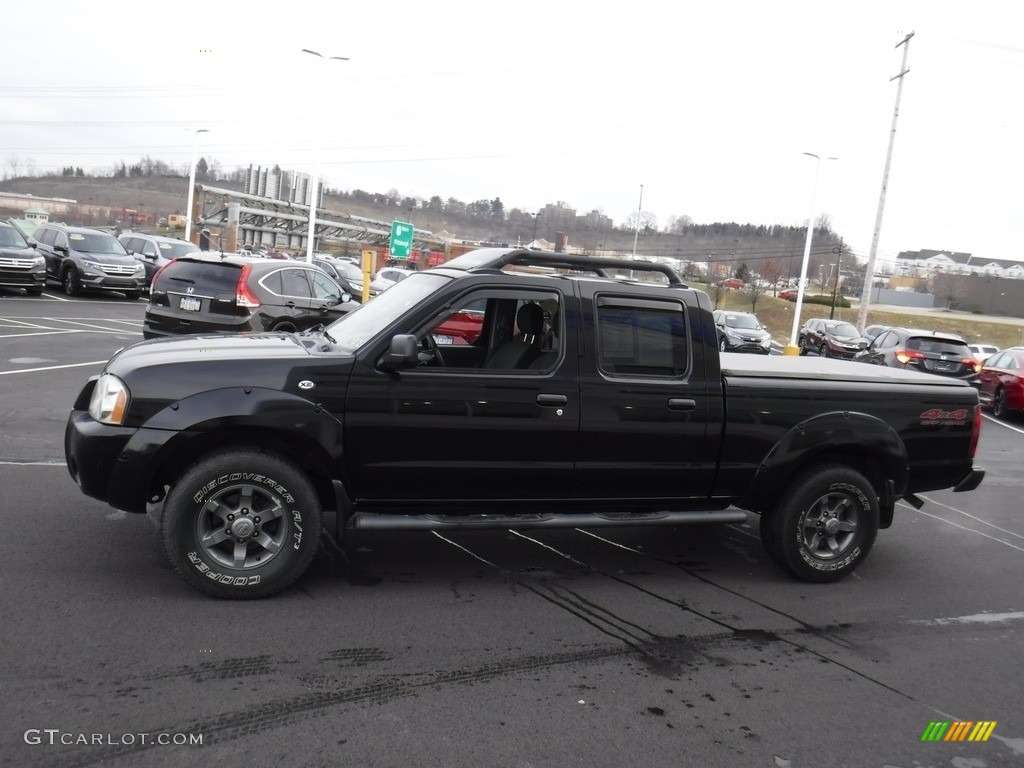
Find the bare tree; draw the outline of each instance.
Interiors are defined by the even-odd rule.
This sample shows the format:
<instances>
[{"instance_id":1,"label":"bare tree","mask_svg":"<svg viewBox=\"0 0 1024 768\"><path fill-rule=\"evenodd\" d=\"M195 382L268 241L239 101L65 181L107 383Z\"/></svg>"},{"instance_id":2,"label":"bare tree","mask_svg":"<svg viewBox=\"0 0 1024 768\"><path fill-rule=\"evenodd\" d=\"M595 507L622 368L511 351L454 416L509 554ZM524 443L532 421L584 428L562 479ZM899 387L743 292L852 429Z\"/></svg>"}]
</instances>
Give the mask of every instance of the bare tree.
<instances>
[{"instance_id":1,"label":"bare tree","mask_svg":"<svg viewBox=\"0 0 1024 768\"><path fill-rule=\"evenodd\" d=\"M708 286L708 293L714 304L714 309L719 309L721 302L728 290L720 281L712 283Z\"/></svg>"},{"instance_id":2,"label":"bare tree","mask_svg":"<svg viewBox=\"0 0 1024 768\"><path fill-rule=\"evenodd\" d=\"M751 312L756 313L756 307L759 298L767 292L766 282L753 275L745 287L745 292L747 297L751 304Z\"/></svg>"},{"instance_id":3,"label":"bare tree","mask_svg":"<svg viewBox=\"0 0 1024 768\"><path fill-rule=\"evenodd\" d=\"M778 286L783 277L783 269L781 264L775 259L769 259L761 266L761 275L764 280L772 286L773 293L777 293Z\"/></svg>"},{"instance_id":4,"label":"bare tree","mask_svg":"<svg viewBox=\"0 0 1024 768\"><path fill-rule=\"evenodd\" d=\"M19 170L22 162L20 156L16 154L11 154L7 156L6 161L11 170L12 178L17 178L19 174Z\"/></svg>"},{"instance_id":5,"label":"bare tree","mask_svg":"<svg viewBox=\"0 0 1024 768\"><path fill-rule=\"evenodd\" d=\"M964 277L960 275L945 273L939 273L932 279L932 291L935 297L947 310L957 308L960 301L964 296L966 287Z\"/></svg>"}]
</instances>

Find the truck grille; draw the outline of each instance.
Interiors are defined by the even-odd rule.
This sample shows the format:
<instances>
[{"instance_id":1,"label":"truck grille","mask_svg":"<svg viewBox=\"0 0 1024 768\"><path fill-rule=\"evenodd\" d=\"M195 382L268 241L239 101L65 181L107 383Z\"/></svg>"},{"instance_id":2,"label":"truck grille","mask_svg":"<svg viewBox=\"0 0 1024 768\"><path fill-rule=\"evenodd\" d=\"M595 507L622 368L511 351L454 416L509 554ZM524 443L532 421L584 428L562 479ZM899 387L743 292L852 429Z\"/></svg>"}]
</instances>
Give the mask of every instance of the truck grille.
<instances>
[{"instance_id":1,"label":"truck grille","mask_svg":"<svg viewBox=\"0 0 1024 768\"><path fill-rule=\"evenodd\" d=\"M135 273L136 267L133 265L119 265L101 264L100 267L105 274L112 275L131 275Z\"/></svg>"},{"instance_id":2,"label":"truck grille","mask_svg":"<svg viewBox=\"0 0 1024 768\"><path fill-rule=\"evenodd\" d=\"M33 265L33 259L23 259L8 257L0 257L0 267L5 267L21 269L30 269Z\"/></svg>"}]
</instances>

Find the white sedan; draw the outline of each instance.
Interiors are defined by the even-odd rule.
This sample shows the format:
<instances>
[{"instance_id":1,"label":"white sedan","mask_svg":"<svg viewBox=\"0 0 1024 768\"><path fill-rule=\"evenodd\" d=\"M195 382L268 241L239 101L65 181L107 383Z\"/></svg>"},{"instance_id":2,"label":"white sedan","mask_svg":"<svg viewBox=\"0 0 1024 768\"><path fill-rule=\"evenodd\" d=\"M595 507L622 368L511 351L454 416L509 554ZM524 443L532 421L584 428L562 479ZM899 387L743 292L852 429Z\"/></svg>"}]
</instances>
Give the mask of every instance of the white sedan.
<instances>
[{"instance_id":1,"label":"white sedan","mask_svg":"<svg viewBox=\"0 0 1024 768\"><path fill-rule=\"evenodd\" d=\"M381 292L401 281L413 273L413 270L397 267L385 267L377 272L371 283L371 291L376 292Z\"/></svg>"}]
</instances>

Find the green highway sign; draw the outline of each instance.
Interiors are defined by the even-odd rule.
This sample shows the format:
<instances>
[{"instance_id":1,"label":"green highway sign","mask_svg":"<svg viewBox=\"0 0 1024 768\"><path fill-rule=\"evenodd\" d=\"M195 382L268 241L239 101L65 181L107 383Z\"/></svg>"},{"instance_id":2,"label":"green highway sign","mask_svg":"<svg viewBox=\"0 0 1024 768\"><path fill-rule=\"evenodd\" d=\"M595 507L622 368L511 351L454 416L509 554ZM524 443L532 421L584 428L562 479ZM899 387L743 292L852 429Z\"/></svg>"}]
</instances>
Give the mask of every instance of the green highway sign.
<instances>
[{"instance_id":1,"label":"green highway sign","mask_svg":"<svg viewBox=\"0 0 1024 768\"><path fill-rule=\"evenodd\" d=\"M395 259L408 259L411 254L414 229L413 224L396 220L392 222L389 246L389 255Z\"/></svg>"}]
</instances>

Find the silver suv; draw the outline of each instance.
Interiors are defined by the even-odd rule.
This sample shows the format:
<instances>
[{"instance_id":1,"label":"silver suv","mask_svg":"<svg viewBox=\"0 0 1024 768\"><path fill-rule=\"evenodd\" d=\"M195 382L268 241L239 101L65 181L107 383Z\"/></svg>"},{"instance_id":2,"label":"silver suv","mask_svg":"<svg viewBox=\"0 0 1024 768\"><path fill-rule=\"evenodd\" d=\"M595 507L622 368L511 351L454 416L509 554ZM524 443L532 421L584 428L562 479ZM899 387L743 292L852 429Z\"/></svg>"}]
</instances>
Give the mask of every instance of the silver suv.
<instances>
[{"instance_id":1,"label":"silver suv","mask_svg":"<svg viewBox=\"0 0 1024 768\"><path fill-rule=\"evenodd\" d=\"M201 253L201 249L196 245L188 241L155 235L151 235L140 233L126 232L119 236L119 241L133 258L144 266L145 274L145 285L149 287L156 272L172 260L179 257Z\"/></svg>"},{"instance_id":2,"label":"silver suv","mask_svg":"<svg viewBox=\"0 0 1024 768\"><path fill-rule=\"evenodd\" d=\"M47 277L60 283L68 296L77 296L85 291L120 292L132 301L139 298L145 285L145 270L142 264L136 261L113 235L99 230L54 223L44 223L37 228L32 239L37 245L37 252L45 258Z\"/></svg>"}]
</instances>

